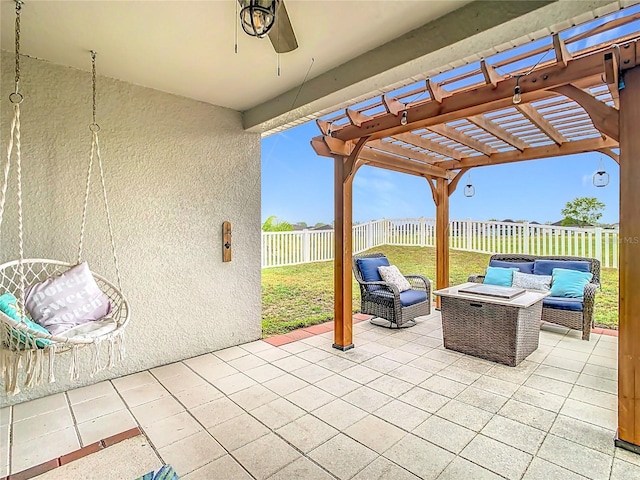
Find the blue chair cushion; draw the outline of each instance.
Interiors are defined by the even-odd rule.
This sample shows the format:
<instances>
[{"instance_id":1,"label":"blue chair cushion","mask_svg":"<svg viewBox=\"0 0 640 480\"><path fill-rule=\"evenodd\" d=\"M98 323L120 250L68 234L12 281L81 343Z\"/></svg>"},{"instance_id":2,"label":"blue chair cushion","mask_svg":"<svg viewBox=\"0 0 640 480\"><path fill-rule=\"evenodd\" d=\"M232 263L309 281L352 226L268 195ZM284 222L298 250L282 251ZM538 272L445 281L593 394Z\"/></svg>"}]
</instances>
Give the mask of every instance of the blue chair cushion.
<instances>
[{"instance_id":1,"label":"blue chair cushion","mask_svg":"<svg viewBox=\"0 0 640 480\"><path fill-rule=\"evenodd\" d=\"M496 260L490 260L489 266L493 267L512 268L518 268L521 273L533 274L534 262L515 262Z\"/></svg>"},{"instance_id":2,"label":"blue chair cushion","mask_svg":"<svg viewBox=\"0 0 640 480\"><path fill-rule=\"evenodd\" d=\"M390 266L389 260L385 257L375 257L371 258L357 258L357 264L360 271L363 279L366 282L383 281L378 271L378 266Z\"/></svg>"},{"instance_id":3,"label":"blue chair cushion","mask_svg":"<svg viewBox=\"0 0 640 480\"><path fill-rule=\"evenodd\" d=\"M407 290L400 293L400 300L403 307L410 306L427 300L427 296L426 292L417 290Z\"/></svg>"},{"instance_id":4,"label":"blue chair cushion","mask_svg":"<svg viewBox=\"0 0 640 480\"><path fill-rule=\"evenodd\" d=\"M543 299L543 307L547 307L560 310L581 311L583 310L583 299L579 298L557 297L550 296Z\"/></svg>"},{"instance_id":5,"label":"blue chair cushion","mask_svg":"<svg viewBox=\"0 0 640 480\"><path fill-rule=\"evenodd\" d=\"M516 268L511 268L495 267L489 266L486 270L485 278L483 283L492 285L503 286L511 287L513 279L513 272L519 270Z\"/></svg>"},{"instance_id":6,"label":"blue chair cushion","mask_svg":"<svg viewBox=\"0 0 640 480\"><path fill-rule=\"evenodd\" d=\"M590 262L586 261L573 261L551 260L535 260L534 264L533 273L539 275L552 275L554 267L564 269L575 270L583 272L590 272Z\"/></svg>"},{"instance_id":7,"label":"blue chair cushion","mask_svg":"<svg viewBox=\"0 0 640 480\"><path fill-rule=\"evenodd\" d=\"M550 296L559 297L563 297L582 298L584 294L584 289L591 280L593 276L590 272L585 272L560 268L554 268L552 272L552 280Z\"/></svg>"}]
</instances>

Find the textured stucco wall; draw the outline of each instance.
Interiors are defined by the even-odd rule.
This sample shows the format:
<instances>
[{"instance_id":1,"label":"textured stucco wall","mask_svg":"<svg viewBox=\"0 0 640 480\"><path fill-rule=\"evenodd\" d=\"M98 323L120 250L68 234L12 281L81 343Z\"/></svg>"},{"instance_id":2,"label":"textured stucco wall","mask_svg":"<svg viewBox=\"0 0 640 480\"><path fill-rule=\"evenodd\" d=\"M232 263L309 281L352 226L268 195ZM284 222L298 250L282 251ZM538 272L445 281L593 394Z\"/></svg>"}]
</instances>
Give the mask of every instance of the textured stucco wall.
<instances>
[{"instance_id":1,"label":"textured stucco wall","mask_svg":"<svg viewBox=\"0 0 640 480\"><path fill-rule=\"evenodd\" d=\"M100 138L124 289L134 313L127 331L127 359L115 369L90 379L87 373L90 351L81 351L84 372L78 384L68 382L68 355L58 355L56 373L57 382L1 401L12 403L114 377L260 338L260 134L243 132L241 113L99 76L98 80L98 122L101 126ZM23 57L21 91L26 96L21 108L26 256L74 261L80 227L85 177L91 138L88 126L91 121L91 81L89 73ZM96 182L89 213L85 252L91 268L115 280L104 214ZM2 162L4 166L12 110L7 97L13 89L13 57L7 52L1 52L2 81L0 98ZM13 175L0 240L1 262L17 258L17 218ZM226 219L233 223L233 262L222 263L221 226Z\"/></svg>"}]
</instances>

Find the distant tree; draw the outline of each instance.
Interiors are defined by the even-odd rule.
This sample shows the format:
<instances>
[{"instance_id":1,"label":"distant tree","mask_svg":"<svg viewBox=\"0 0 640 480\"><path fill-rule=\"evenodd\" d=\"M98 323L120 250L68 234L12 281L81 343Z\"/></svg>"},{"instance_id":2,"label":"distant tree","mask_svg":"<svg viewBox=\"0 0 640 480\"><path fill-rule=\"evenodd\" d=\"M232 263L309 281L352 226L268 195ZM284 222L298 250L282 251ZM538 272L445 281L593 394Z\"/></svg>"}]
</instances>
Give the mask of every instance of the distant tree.
<instances>
[{"instance_id":1,"label":"distant tree","mask_svg":"<svg viewBox=\"0 0 640 480\"><path fill-rule=\"evenodd\" d=\"M321 227L325 225L323 222L319 222L315 224L314 227Z\"/></svg>"},{"instance_id":2,"label":"distant tree","mask_svg":"<svg viewBox=\"0 0 640 480\"><path fill-rule=\"evenodd\" d=\"M293 226L289 222L283 221L278 221L276 216L269 216L265 221L262 226L262 230L266 232L289 231L293 231Z\"/></svg>"},{"instance_id":3,"label":"distant tree","mask_svg":"<svg viewBox=\"0 0 640 480\"><path fill-rule=\"evenodd\" d=\"M296 226L297 225L301 227L306 228L308 227L308 226L306 222L297 222Z\"/></svg>"},{"instance_id":4,"label":"distant tree","mask_svg":"<svg viewBox=\"0 0 640 480\"><path fill-rule=\"evenodd\" d=\"M602 216L602 211L605 207L604 203L600 201L595 197L578 197L566 204L565 208L561 210L561 214L565 217L562 221L562 225L576 225L583 226L595 224Z\"/></svg>"}]
</instances>

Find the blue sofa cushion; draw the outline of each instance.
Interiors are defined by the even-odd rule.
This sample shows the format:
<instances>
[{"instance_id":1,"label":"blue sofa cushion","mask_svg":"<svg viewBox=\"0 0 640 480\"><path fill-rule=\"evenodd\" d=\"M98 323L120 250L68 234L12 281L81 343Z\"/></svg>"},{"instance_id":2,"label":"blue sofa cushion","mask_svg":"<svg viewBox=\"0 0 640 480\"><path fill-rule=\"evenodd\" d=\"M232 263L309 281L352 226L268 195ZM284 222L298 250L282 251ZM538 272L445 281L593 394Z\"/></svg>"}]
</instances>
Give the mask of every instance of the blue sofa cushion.
<instances>
[{"instance_id":1,"label":"blue sofa cushion","mask_svg":"<svg viewBox=\"0 0 640 480\"><path fill-rule=\"evenodd\" d=\"M583 298L555 297L550 296L543 299L543 307L547 307L555 309L575 311L583 311Z\"/></svg>"},{"instance_id":2,"label":"blue sofa cushion","mask_svg":"<svg viewBox=\"0 0 640 480\"><path fill-rule=\"evenodd\" d=\"M512 268L518 268L521 273L533 274L534 262L513 262L497 260L490 260L489 266L493 267Z\"/></svg>"},{"instance_id":3,"label":"blue sofa cushion","mask_svg":"<svg viewBox=\"0 0 640 480\"><path fill-rule=\"evenodd\" d=\"M357 261L358 267L365 282L383 281L378 271L378 267L383 266L390 266L389 260L385 257L376 257L372 258L358 258Z\"/></svg>"},{"instance_id":4,"label":"blue sofa cushion","mask_svg":"<svg viewBox=\"0 0 640 480\"><path fill-rule=\"evenodd\" d=\"M493 285L501 286L505 286L509 287L512 286L513 274L518 268L511 268L493 267L489 266L486 270L485 278L483 283Z\"/></svg>"},{"instance_id":5,"label":"blue sofa cushion","mask_svg":"<svg viewBox=\"0 0 640 480\"><path fill-rule=\"evenodd\" d=\"M427 296L426 292L417 290L407 290L400 293L400 298L402 306L404 307L416 304L427 300Z\"/></svg>"},{"instance_id":6,"label":"blue sofa cushion","mask_svg":"<svg viewBox=\"0 0 640 480\"><path fill-rule=\"evenodd\" d=\"M583 272L591 272L590 267L590 262L586 261L573 261L551 260L535 260L534 264L533 273L539 275L552 275L553 269L556 268L575 270Z\"/></svg>"}]
</instances>

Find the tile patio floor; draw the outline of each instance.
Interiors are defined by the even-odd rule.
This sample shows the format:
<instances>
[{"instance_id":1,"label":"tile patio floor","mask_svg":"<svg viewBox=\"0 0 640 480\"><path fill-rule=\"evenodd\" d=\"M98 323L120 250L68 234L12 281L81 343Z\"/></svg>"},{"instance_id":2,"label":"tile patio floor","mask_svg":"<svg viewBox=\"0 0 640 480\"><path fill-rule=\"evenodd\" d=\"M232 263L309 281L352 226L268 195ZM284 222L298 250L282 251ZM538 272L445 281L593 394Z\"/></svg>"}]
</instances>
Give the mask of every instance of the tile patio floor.
<instances>
[{"instance_id":1,"label":"tile patio floor","mask_svg":"<svg viewBox=\"0 0 640 480\"><path fill-rule=\"evenodd\" d=\"M10 455L0 463L0 477L32 467L136 426L145 434L133 440L144 456L174 465L183 480L242 479L439 479L640 479L640 456L613 447L617 402L617 337L594 334L590 342L580 341L579 333L544 324L539 349L517 367L506 367L443 349L440 315L436 312L409 330L387 330L364 322L354 325L355 349L344 353L332 348L332 331L278 346L258 341L1 410L2 444L11 444ZM112 458L106 455L115 445L76 462L92 461L94 477L55 468L41 478L106 478ZM116 457L135 466L136 455Z\"/></svg>"}]
</instances>

